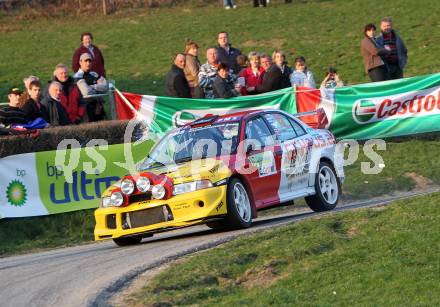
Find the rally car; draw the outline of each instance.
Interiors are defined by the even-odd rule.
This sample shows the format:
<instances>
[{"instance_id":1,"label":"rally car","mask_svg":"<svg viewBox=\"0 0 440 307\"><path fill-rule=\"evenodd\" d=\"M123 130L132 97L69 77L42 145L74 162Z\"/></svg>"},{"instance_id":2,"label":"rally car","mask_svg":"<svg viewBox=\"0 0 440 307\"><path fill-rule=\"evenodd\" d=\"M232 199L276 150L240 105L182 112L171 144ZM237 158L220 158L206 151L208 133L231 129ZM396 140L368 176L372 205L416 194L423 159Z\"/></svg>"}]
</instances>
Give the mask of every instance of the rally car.
<instances>
[{"instance_id":1,"label":"rally car","mask_svg":"<svg viewBox=\"0 0 440 307\"><path fill-rule=\"evenodd\" d=\"M258 210L303 197L313 211L322 211L334 209L340 197L344 175L341 156L338 152L335 139L330 131L311 128L292 115L279 110L256 110L224 115L208 115L186 124L169 132L152 150L142 163L138 164L138 172L126 176L108 188L102 195L100 208L95 211L96 226L94 232L96 240L111 238L120 246L139 243L143 237L151 236L155 233L197 224L205 224L213 228L219 227L242 228L249 227Z\"/></svg>"}]
</instances>

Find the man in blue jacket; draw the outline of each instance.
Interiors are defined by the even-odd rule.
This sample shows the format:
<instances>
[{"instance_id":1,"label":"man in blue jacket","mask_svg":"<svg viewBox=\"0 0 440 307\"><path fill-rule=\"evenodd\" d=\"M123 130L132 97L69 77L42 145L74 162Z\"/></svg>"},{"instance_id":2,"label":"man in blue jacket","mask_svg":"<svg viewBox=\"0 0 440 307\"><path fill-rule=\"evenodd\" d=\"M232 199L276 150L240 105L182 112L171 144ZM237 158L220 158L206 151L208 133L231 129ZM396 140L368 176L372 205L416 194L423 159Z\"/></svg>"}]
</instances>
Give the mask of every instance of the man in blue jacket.
<instances>
[{"instance_id":1,"label":"man in blue jacket","mask_svg":"<svg viewBox=\"0 0 440 307\"><path fill-rule=\"evenodd\" d=\"M382 59L386 65L388 70L389 79L396 79L403 78L403 70L407 62L407 49L402 39L401 38L392 27L392 19L389 17L384 17L381 21L381 35L376 38L376 41L379 47L384 48L390 51L390 53L382 57Z\"/></svg>"}]
</instances>

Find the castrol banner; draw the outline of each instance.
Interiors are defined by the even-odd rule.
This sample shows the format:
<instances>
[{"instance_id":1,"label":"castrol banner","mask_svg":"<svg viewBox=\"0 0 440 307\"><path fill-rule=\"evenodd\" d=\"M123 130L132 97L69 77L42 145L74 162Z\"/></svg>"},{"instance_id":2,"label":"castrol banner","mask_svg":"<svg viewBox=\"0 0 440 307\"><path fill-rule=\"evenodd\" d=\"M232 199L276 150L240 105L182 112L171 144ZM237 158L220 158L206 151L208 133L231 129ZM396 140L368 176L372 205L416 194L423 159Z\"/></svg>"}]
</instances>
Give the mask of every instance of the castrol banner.
<instances>
[{"instance_id":1,"label":"castrol banner","mask_svg":"<svg viewBox=\"0 0 440 307\"><path fill-rule=\"evenodd\" d=\"M335 108L329 129L339 138L362 139L380 138L410 135L429 132L440 131L440 73L431 75L415 77L391 81L372 83L339 88L334 91Z\"/></svg>"},{"instance_id":2,"label":"castrol banner","mask_svg":"<svg viewBox=\"0 0 440 307\"><path fill-rule=\"evenodd\" d=\"M348 86L334 89L313 89L302 87L288 88L274 92L252 96L246 96L229 99L186 99L116 92L117 111L119 119L130 119L135 117L146 120L152 131L163 133L174 127L178 127L207 114L223 114L246 110L274 108L283 110L292 114L320 110L325 112L324 116L319 112L315 115L303 116L301 119L312 127L329 128L338 139L366 139L391 137L438 131L440 130L440 73L430 75L420 76L396 80Z\"/></svg>"}]
</instances>

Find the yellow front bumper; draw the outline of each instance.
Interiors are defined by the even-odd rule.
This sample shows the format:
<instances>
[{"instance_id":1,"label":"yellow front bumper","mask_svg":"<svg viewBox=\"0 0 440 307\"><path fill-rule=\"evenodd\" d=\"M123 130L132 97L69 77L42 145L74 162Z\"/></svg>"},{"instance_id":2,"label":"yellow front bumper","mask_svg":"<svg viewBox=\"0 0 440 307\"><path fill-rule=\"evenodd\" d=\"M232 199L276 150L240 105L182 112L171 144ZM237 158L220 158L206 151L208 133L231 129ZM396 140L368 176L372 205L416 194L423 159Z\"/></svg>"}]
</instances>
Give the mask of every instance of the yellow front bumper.
<instances>
[{"instance_id":1,"label":"yellow front bumper","mask_svg":"<svg viewBox=\"0 0 440 307\"><path fill-rule=\"evenodd\" d=\"M174 196L166 200L149 200L131 204L125 207L120 207L100 208L95 211L95 216L96 224L94 232L95 240L99 240L139 234L148 232L161 231L167 228L190 226L212 217L224 215L227 213L226 202L226 185L215 187L189 193ZM123 229L123 214L147 209L151 208L164 206L165 204L170 208L173 218L172 220L134 228ZM109 215L115 222L108 226Z\"/></svg>"}]
</instances>

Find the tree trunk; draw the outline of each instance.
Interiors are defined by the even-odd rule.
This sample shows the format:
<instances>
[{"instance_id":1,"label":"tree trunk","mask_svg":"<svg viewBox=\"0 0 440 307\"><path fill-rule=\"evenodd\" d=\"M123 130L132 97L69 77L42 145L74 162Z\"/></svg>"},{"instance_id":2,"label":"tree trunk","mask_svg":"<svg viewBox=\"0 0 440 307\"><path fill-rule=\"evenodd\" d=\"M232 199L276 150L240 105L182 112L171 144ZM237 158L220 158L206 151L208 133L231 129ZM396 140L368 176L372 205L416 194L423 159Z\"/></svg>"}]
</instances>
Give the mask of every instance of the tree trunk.
<instances>
[{"instance_id":1,"label":"tree trunk","mask_svg":"<svg viewBox=\"0 0 440 307\"><path fill-rule=\"evenodd\" d=\"M106 15L107 15L108 11L107 13L107 2L106 0L102 0L103 10L103 14Z\"/></svg>"}]
</instances>

